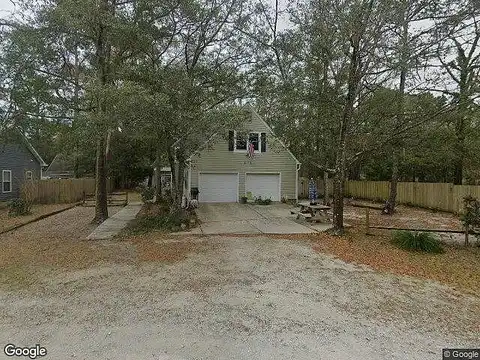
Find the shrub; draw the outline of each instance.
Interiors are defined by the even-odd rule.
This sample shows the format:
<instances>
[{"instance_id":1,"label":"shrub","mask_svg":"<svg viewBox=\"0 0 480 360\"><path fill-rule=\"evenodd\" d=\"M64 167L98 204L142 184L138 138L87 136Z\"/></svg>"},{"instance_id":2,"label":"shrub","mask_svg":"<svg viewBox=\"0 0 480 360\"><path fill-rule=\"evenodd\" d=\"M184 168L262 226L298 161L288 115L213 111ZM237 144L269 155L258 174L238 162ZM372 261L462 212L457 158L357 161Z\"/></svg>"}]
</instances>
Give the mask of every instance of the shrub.
<instances>
[{"instance_id":1,"label":"shrub","mask_svg":"<svg viewBox=\"0 0 480 360\"><path fill-rule=\"evenodd\" d=\"M154 188L152 187L145 187L141 189L141 193L142 201L145 203L153 199L154 195Z\"/></svg>"},{"instance_id":2,"label":"shrub","mask_svg":"<svg viewBox=\"0 0 480 360\"><path fill-rule=\"evenodd\" d=\"M240 199L240 203L242 204L246 204L248 200L248 197L244 196L243 195Z\"/></svg>"},{"instance_id":3,"label":"shrub","mask_svg":"<svg viewBox=\"0 0 480 360\"><path fill-rule=\"evenodd\" d=\"M435 238L432 234L423 232L398 231L393 233L392 239L392 243L402 249L409 251L415 251L431 253L443 253L444 251L438 239Z\"/></svg>"},{"instance_id":4,"label":"shrub","mask_svg":"<svg viewBox=\"0 0 480 360\"><path fill-rule=\"evenodd\" d=\"M32 203L31 202L24 199L18 198L12 200L7 203L8 211L9 216L20 216L27 215L31 214Z\"/></svg>"},{"instance_id":5,"label":"shrub","mask_svg":"<svg viewBox=\"0 0 480 360\"><path fill-rule=\"evenodd\" d=\"M193 214L182 210L174 213L168 213L168 210L161 207L159 212L154 210L159 207L152 204L152 209L146 209L146 213L139 216L132 222L127 231L134 234L141 234L156 230L169 231L178 231L182 230L182 223L183 225L183 229L187 229L188 227L193 226L197 221L190 221L195 219Z\"/></svg>"},{"instance_id":6,"label":"shrub","mask_svg":"<svg viewBox=\"0 0 480 360\"><path fill-rule=\"evenodd\" d=\"M262 197L260 196L256 198L255 199L255 204L262 205L270 205L272 201L270 198L264 199L260 198Z\"/></svg>"}]
</instances>

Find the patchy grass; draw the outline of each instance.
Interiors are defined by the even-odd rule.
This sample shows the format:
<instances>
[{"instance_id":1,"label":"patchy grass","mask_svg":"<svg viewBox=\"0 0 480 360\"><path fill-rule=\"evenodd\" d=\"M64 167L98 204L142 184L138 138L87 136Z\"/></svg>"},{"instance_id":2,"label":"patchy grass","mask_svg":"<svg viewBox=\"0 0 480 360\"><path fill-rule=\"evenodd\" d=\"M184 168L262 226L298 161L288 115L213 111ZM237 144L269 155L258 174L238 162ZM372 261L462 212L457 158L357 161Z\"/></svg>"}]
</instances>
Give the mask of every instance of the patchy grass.
<instances>
[{"instance_id":1,"label":"patchy grass","mask_svg":"<svg viewBox=\"0 0 480 360\"><path fill-rule=\"evenodd\" d=\"M34 204L31 210L31 214L23 216L19 216L13 217L8 215L8 207L0 207L0 232L4 231L12 227L26 223L34 219L39 216L45 215L59 210L67 208L74 204Z\"/></svg>"},{"instance_id":2,"label":"patchy grass","mask_svg":"<svg viewBox=\"0 0 480 360\"><path fill-rule=\"evenodd\" d=\"M439 281L452 287L466 292L478 294L478 288L480 288L480 247L472 247L467 248L451 246L445 246L445 254L433 254L404 251L394 246L391 242L391 233L387 231L375 231L374 236L366 236L361 229L351 228L345 237L337 237L325 234L314 235L307 237L313 241L313 249L319 252L331 254L345 261L369 266L376 270L417 277Z\"/></svg>"},{"instance_id":3,"label":"patchy grass","mask_svg":"<svg viewBox=\"0 0 480 360\"><path fill-rule=\"evenodd\" d=\"M176 232L190 228L197 224L197 220L194 212L189 212L181 211L177 213L170 213L169 208L167 204L158 204L146 203L136 217L121 234L121 236L125 236L143 234L154 231L169 232Z\"/></svg>"}]
</instances>

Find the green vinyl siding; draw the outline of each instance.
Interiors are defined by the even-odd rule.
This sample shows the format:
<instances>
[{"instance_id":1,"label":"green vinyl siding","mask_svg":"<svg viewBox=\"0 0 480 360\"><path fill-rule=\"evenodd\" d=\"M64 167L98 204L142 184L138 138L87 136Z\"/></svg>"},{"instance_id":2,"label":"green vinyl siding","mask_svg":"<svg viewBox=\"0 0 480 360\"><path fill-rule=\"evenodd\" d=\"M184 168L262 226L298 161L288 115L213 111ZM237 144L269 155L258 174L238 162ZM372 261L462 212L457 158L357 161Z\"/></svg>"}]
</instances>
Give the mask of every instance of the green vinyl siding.
<instances>
[{"instance_id":1,"label":"green vinyl siding","mask_svg":"<svg viewBox=\"0 0 480 360\"><path fill-rule=\"evenodd\" d=\"M269 129L254 111L253 111L251 121L246 123L240 131L266 133L267 145L265 153L255 153L254 158L250 159L246 156L246 152L241 152L229 151L228 135L228 131L222 134L217 134L204 149L191 157L191 187L198 187L198 177L199 172L225 173L239 173L239 196L244 196L245 192L245 173L281 173L281 197L292 199L296 198L297 191L296 186L296 180L297 172L296 170L297 162L286 148L274 136Z\"/></svg>"}]
</instances>

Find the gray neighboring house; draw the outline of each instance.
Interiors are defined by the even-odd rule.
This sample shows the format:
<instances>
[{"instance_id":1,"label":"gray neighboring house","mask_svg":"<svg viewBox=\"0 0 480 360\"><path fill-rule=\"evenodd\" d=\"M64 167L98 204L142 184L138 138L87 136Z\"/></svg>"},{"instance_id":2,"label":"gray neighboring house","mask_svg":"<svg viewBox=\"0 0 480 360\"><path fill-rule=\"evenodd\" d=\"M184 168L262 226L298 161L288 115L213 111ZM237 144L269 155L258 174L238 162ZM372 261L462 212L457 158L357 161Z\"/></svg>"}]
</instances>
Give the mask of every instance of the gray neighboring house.
<instances>
[{"instance_id":1,"label":"gray neighboring house","mask_svg":"<svg viewBox=\"0 0 480 360\"><path fill-rule=\"evenodd\" d=\"M237 202L244 196L250 199L258 197L269 198L273 201L279 201L283 198L288 199L298 199L298 173L301 164L281 140L275 136L274 132L249 104L246 108L250 111L249 120L238 128L225 130L216 134L187 159L184 186L184 193L189 199L194 188L198 189L198 202ZM247 157L248 149L253 147L253 158Z\"/></svg>"},{"instance_id":2,"label":"gray neighboring house","mask_svg":"<svg viewBox=\"0 0 480 360\"><path fill-rule=\"evenodd\" d=\"M38 153L23 135L19 134L6 141L0 141L0 179L1 183L0 196L0 201L10 200L19 197L22 184L26 181L31 180L38 180L42 178L42 171L47 165Z\"/></svg>"}]
</instances>

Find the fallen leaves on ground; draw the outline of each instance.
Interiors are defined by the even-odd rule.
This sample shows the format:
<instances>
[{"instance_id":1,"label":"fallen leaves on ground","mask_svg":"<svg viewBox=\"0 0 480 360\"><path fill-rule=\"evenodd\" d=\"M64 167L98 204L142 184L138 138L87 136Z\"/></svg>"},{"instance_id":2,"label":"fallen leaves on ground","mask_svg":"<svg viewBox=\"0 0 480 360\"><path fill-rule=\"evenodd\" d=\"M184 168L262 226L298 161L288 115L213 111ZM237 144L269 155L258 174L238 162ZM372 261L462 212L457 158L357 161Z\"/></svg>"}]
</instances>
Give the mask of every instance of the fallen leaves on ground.
<instances>
[{"instance_id":1,"label":"fallen leaves on ground","mask_svg":"<svg viewBox=\"0 0 480 360\"><path fill-rule=\"evenodd\" d=\"M369 209L370 225L386 226L408 228L442 229L459 230L464 230L458 215L450 213L398 205L393 215L385 215L379 210ZM356 207L345 205L344 216L347 222L365 225L366 209L364 208Z\"/></svg>"},{"instance_id":2,"label":"fallen leaves on ground","mask_svg":"<svg viewBox=\"0 0 480 360\"><path fill-rule=\"evenodd\" d=\"M446 284L456 289L472 293L477 293L480 286L480 247L468 247L445 246L445 254L413 253L399 249L390 243L391 231L375 231L373 235L365 235L361 228L351 228L344 237L339 237L325 234L314 235L307 238L313 242L313 249L319 252L332 254L347 262L367 265L377 270L398 274L435 280Z\"/></svg>"}]
</instances>

